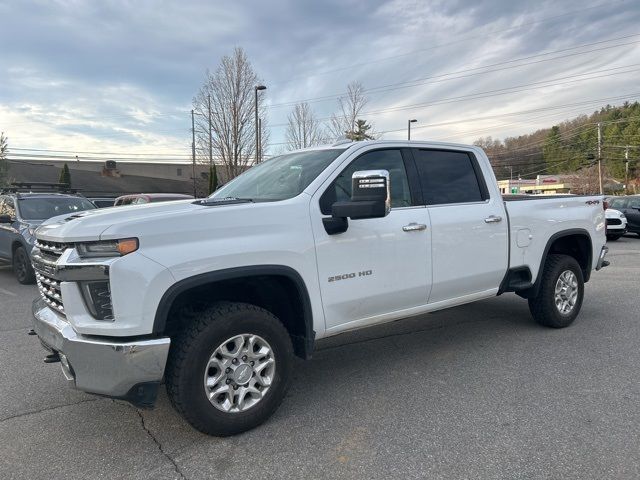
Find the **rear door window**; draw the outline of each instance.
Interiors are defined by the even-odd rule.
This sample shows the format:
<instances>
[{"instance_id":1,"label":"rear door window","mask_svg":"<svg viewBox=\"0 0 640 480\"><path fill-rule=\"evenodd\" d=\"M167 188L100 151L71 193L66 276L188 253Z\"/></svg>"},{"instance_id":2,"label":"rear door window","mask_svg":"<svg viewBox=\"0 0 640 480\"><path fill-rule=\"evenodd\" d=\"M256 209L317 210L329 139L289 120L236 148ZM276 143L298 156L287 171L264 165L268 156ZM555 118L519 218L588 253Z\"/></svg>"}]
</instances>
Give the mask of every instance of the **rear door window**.
<instances>
[{"instance_id":1,"label":"rear door window","mask_svg":"<svg viewBox=\"0 0 640 480\"><path fill-rule=\"evenodd\" d=\"M489 198L487 187L475 159L471 154L461 151L422 149L414 149L413 152L419 177L421 183L424 202L428 205L450 204L480 202Z\"/></svg>"}]
</instances>

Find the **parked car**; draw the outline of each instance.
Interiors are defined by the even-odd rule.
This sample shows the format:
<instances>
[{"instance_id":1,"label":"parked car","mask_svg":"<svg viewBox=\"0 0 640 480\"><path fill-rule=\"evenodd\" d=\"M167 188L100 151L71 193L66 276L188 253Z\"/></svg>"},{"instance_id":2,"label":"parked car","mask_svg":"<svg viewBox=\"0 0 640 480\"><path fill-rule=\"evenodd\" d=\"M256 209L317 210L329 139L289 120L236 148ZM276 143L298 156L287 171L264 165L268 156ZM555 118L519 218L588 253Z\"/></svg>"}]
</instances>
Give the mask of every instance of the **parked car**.
<instances>
[{"instance_id":1,"label":"parked car","mask_svg":"<svg viewBox=\"0 0 640 480\"><path fill-rule=\"evenodd\" d=\"M172 404L195 428L212 435L229 435L245 431L265 421L280 405L294 376L293 356L310 359L316 339L513 292L528 300L531 316L544 327L567 328L578 316L591 272L607 265L603 196L529 197L502 197L487 156L479 147L454 144L398 141L373 141L314 148L285 154L251 168L205 199L93 211L80 218L53 221L37 229L38 247L32 257L36 269L44 278L39 300L33 305L34 330L49 353L48 361L60 361L65 376L80 390L129 400L138 405L151 406L164 379Z\"/></svg>"},{"instance_id":2,"label":"parked car","mask_svg":"<svg viewBox=\"0 0 640 480\"><path fill-rule=\"evenodd\" d=\"M117 198L114 203L114 206L119 206L137 204L142 204L160 202L180 200L193 199L194 197L190 195L182 194L151 193L153 194L140 194L124 195Z\"/></svg>"},{"instance_id":3,"label":"parked car","mask_svg":"<svg viewBox=\"0 0 640 480\"><path fill-rule=\"evenodd\" d=\"M115 200L115 198L104 198L100 197L102 198L89 198L89 200L95 204L97 208L103 208L110 207L114 206Z\"/></svg>"},{"instance_id":4,"label":"parked car","mask_svg":"<svg viewBox=\"0 0 640 480\"><path fill-rule=\"evenodd\" d=\"M627 222L627 231L638 234L640 237L640 195L628 195L630 196L612 197L609 200L609 206L621 212L625 215Z\"/></svg>"},{"instance_id":5,"label":"parked car","mask_svg":"<svg viewBox=\"0 0 640 480\"><path fill-rule=\"evenodd\" d=\"M7 193L0 195L0 258L11 263L17 280L23 284L30 284L35 282L35 276L29 256L35 241L34 233L36 228L45 220L55 216L83 211L97 208L86 198L74 195L54 193Z\"/></svg>"},{"instance_id":6,"label":"parked car","mask_svg":"<svg viewBox=\"0 0 640 480\"><path fill-rule=\"evenodd\" d=\"M624 235L627 231L627 220L624 214L618 210L611 208L607 208L605 212L607 227L606 236L609 241L616 241Z\"/></svg>"}]
</instances>

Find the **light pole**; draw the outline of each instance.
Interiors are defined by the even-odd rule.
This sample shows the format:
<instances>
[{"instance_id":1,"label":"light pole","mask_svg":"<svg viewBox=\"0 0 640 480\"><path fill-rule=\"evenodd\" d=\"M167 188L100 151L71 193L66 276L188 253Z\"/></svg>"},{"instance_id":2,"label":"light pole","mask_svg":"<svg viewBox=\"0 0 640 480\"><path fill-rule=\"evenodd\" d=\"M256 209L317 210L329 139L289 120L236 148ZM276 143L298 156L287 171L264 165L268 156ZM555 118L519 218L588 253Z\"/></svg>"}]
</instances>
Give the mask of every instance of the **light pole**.
<instances>
[{"instance_id":1,"label":"light pole","mask_svg":"<svg viewBox=\"0 0 640 480\"><path fill-rule=\"evenodd\" d=\"M191 112L192 128L192 172L193 190L193 194L194 198L197 197L196 190L195 166L195 128L194 115L194 111L192 108Z\"/></svg>"},{"instance_id":2,"label":"light pole","mask_svg":"<svg viewBox=\"0 0 640 480\"><path fill-rule=\"evenodd\" d=\"M417 121L417 119L409 119L408 122L408 140L411 140L411 123L416 123Z\"/></svg>"},{"instance_id":3,"label":"light pole","mask_svg":"<svg viewBox=\"0 0 640 480\"><path fill-rule=\"evenodd\" d=\"M267 87L263 85L258 85L254 87L255 97L255 126L256 130L255 135L255 143L256 141L255 150L256 148L255 155L255 164L259 163L260 140L259 135L258 107L258 90L266 90Z\"/></svg>"}]
</instances>

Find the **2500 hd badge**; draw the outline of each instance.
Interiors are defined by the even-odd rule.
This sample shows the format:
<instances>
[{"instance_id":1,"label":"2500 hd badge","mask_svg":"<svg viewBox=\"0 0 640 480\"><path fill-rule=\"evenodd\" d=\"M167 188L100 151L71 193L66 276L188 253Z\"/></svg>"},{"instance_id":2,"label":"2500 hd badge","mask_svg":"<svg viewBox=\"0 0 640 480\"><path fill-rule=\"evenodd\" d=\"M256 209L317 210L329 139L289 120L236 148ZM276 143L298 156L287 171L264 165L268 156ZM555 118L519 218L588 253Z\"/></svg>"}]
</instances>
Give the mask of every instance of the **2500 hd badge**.
<instances>
[{"instance_id":1,"label":"2500 hd badge","mask_svg":"<svg viewBox=\"0 0 640 480\"><path fill-rule=\"evenodd\" d=\"M356 276L360 277L364 276L368 276L372 275L373 271L371 270L365 270L367 271L354 272L346 274L339 275L328 277L328 282L333 282L342 280L346 280L355 278Z\"/></svg>"}]
</instances>

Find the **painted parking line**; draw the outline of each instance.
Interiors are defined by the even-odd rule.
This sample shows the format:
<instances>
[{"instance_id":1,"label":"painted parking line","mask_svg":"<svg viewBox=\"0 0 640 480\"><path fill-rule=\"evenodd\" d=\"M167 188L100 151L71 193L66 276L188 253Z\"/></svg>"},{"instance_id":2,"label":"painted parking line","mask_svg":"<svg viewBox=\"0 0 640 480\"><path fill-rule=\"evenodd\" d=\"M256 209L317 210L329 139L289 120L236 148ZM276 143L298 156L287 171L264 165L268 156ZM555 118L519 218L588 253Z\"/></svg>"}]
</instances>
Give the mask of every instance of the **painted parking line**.
<instances>
[{"instance_id":1,"label":"painted parking line","mask_svg":"<svg viewBox=\"0 0 640 480\"><path fill-rule=\"evenodd\" d=\"M0 294L8 295L9 296L15 297L18 295L10 291L0 288Z\"/></svg>"}]
</instances>

